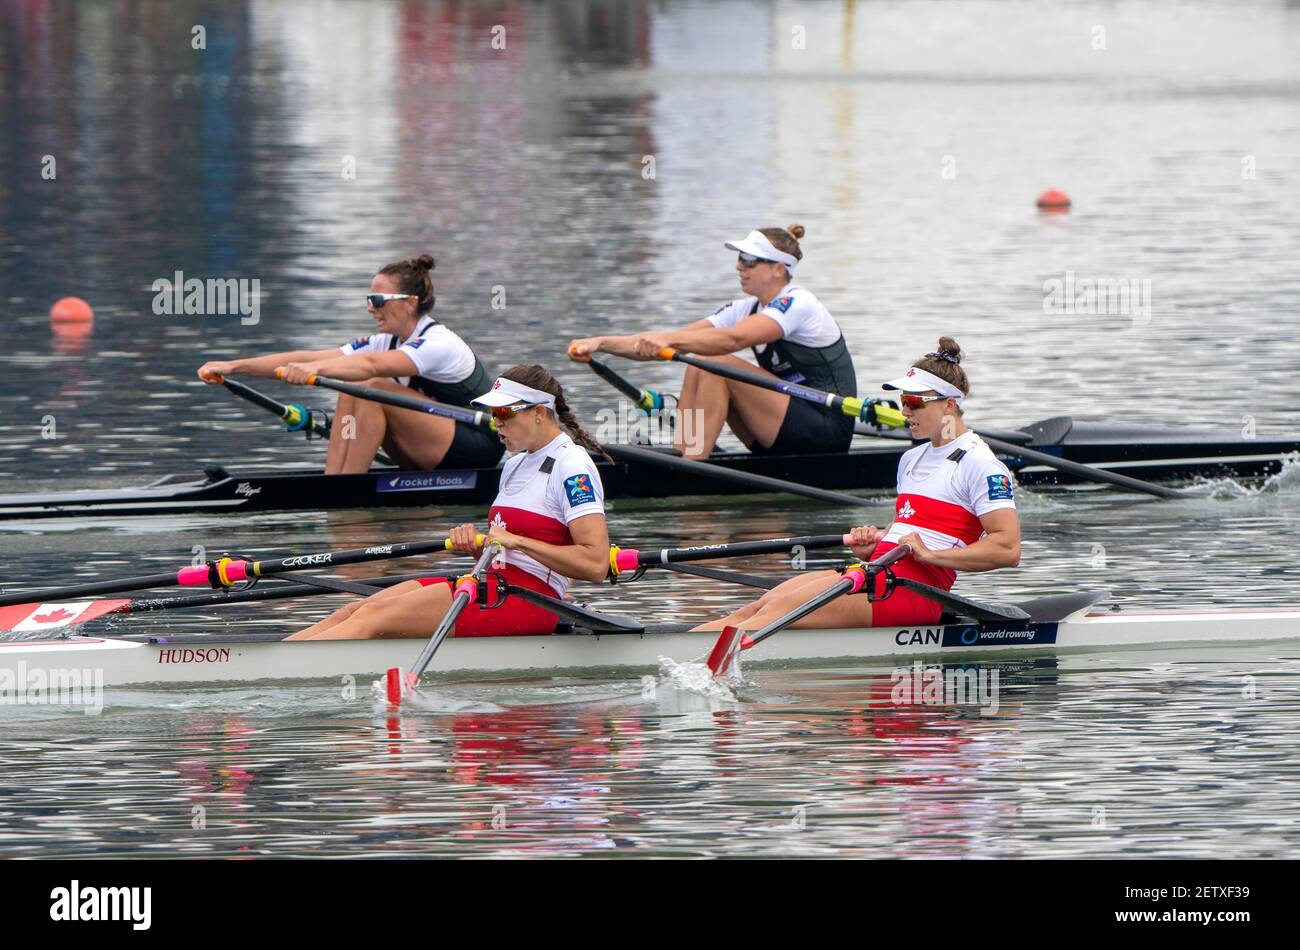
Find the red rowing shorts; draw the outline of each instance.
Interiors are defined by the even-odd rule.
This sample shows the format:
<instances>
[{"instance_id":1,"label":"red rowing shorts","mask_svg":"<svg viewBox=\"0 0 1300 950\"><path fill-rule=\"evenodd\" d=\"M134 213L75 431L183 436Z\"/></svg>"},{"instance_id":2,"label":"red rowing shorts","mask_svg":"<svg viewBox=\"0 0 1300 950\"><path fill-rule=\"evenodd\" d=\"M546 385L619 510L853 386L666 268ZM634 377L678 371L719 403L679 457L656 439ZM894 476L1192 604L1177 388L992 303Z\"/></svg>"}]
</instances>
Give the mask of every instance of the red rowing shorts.
<instances>
[{"instance_id":1,"label":"red rowing shorts","mask_svg":"<svg viewBox=\"0 0 1300 950\"><path fill-rule=\"evenodd\" d=\"M453 636L460 637L528 635L545 635L553 633L558 623L558 616L519 597L508 597L499 607L485 609L473 601L466 605L455 623ZM487 574L488 604L495 603L497 596L497 573L503 575L508 585L525 588L555 597L556 591L539 578L513 565L506 565L501 571ZM443 583L454 586L451 579L442 577L418 578L422 587Z\"/></svg>"},{"instance_id":2,"label":"red rowing shorts","mask_svg":"<svg viewBox=\"0 0 1300 950\"><path fill-rule=\"evenodd\" d=\"M940 618L942 607L937 603L919 594L897 586L887 599L872 602L872 627L883 627L934 626ZM892 568L896 576L913 579L935 586L935 578L910 556L894 564ZM877 558L897 545L892 542L882 542L872 551L870 560ZM875 578L875 597L884 594L885 572L878 572Z\"/></svg>"}]
</instances>

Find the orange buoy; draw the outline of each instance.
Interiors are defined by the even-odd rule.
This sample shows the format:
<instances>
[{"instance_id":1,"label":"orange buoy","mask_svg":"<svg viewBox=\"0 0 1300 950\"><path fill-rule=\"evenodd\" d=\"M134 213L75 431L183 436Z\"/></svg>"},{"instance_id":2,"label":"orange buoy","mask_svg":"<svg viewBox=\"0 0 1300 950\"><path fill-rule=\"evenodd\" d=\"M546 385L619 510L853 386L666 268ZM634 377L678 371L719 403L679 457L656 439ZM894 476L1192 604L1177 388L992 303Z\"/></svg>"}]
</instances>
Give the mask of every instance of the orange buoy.
<instances>
[{"instance_id":1,"label":"orange buoy","mask_svg":"<svg viewBox=\"0 0 1300 950\"><path fill-rule=\"evenodd\" d=\"M89 323L93 321L93 311L89 304L81 298L69 296L60 299L52 307L50 313L50 319L52 323L68 324Z\"/></svg>"},{"instance_id":2,"label":"orange buoy","mask_svg":"<svg viewBox=\"0 0 1300 950\"><path fill-rule=\"evenodd\" d=\"M1037 200L1037 206L1040 210L1061 212L1069 209L1071 205L1071 200L1067 194L1055 189L1049 189L1041 194Z\"/></svg>"}]
</instances>

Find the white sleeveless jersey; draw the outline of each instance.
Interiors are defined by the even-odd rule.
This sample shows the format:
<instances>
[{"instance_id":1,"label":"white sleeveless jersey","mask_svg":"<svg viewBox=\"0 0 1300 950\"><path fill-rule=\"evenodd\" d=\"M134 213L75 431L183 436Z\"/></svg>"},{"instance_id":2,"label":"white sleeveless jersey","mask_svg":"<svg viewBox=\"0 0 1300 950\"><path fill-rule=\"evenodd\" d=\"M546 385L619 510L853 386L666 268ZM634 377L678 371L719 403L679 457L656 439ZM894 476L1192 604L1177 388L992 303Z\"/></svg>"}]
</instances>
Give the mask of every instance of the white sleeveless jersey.
<instances>
[{"instance_id":1,"label":"white sleeveless jersey","mask_svg":"<svg viewBox=\"0 0 1300 950\"><path fill-rule=\"evenodd\" d=\"M1015 507L1013 481L1010 471L975 433L969 432L938 448L927 442L904 453L898 467L898 493L895 519L882 541L894 545L911 532L917 532L928 549L939 550L968 546L981 538L985 532L979 518L995 510ZM950 570L934 567L935 582L947 581L945 588L950 588L956 574Z\"/></svg>"},{"instance_id":2,"label":"white sleeveless jersey","mask_svg":"<svg viewBox=\"0 0 1300 950\"><path fill-rule=\"evenodd\" d=\"M490 510L490 521L515 534L557 545L571 544L573 540L568 528L570 522L586 515L604 513L604 491L595 463L585 449L579 446L566 434L561 434L536 452L516 454L504 462L497 496ZM543 580L562 598L566 593L570 579L545 566L524 552L504 551L493 566L512 565Z\"/></svg>"}]
</instances>

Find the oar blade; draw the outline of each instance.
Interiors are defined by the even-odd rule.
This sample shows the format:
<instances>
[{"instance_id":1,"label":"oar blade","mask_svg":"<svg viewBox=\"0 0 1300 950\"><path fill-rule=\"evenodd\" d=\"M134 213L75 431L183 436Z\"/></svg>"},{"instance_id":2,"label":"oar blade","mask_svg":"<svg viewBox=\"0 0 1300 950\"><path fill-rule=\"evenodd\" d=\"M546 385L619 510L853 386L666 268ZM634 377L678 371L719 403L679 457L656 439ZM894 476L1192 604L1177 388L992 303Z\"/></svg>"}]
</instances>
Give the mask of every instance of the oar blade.
<instances>
[{"instance_id":1,"label":"oar blade","mask_svg":"<svg viewBox=\"0 0 1300 950\"><path fill-rule=\"evenodd\" d=\"M111 613L122 610L132 602L128 599L111 599L109 600L32 603L0 607L0 632L30 632L54 630L82 624Z\"/></svg>"},{"instance_id":2,"label":"oar blade","mask_svg":"<svg viewBox=\"0 0 1300 950\"><path fill-rule=\"evenodd\" d=\"M396 706L401 704L403 700L415 686L413 676L407 673L400 668L395 667L387 669L385 680L385 692L388 703Z\"/></svg>"},{"instance_id":3,"label":"oar blade","mask_svg":"<svg viewBox=\"0 0 1300 950\"><path fill-rule=\"evenodd\" d=\"M737 654L741 650L745 632L742 628L729 625L724 628L709 655L706 662L714 678L724 675L731 667Z\"/></svg>"}]
</instances>

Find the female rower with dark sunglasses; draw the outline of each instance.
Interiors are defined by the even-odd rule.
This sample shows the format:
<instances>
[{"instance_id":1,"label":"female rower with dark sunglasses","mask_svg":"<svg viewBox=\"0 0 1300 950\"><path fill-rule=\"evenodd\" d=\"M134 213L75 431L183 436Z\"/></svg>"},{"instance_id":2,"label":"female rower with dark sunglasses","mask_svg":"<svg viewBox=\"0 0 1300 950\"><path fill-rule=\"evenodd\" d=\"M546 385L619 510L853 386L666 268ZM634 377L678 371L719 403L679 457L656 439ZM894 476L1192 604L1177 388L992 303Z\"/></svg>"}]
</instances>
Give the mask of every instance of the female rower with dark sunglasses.
<instances>
[{"instance_id":1,"label":"female rower with dark sunglasses","mask_svg":"<svg viewBox=\"0 0 1300 950\"><path fill-rule=\"evenodd\" d=\"M572 578L601 582L609 569L609 547L602 482L588 450L604 454L602 448L578 425L555 378L540 365L513 366L471 403L491 410L502 444L515 454L503 464L498 494L491 508L486 533L471 523L459 525L449 532L454 549L476 554L482 551L478 536L503 548L488 577L488 604L496 603L498 574L508 583L562 599ZM403 583L342 608L320 622L293 635L292 639L354 639L431 636L452 601L452 586L447 578L427 578ZM537 635L553 633L558 620L555 614L518 598L507 597L499 607L485 609L471 602L458 617L453 631L455 636Z\"/></svg>"},{"instance_id":2,"label":"female rower with dark sunglasses","mask_svg":"<svg viewBox=\"0 0 1300 950\"><path fill-rule=\"evenodd\" d=\"M899 462L896 517L887 529L865 526L853 529L853 554L865 561L879 557L900 544L910 545L912 553L892 566L896 576L914 579L950 591L958 572L980 572L1018 565L1020 556L1020 531L1010 471L963 421L962 403L970 389L956 341L943 336L937 350L917 360L903 376L884 384L883 389L898 391L908 430L921 444L904 453ZM794 623L793 627L898 627L936 624L942 609L937 603L901 587L885 599L870 603L866 596L842 596ZM715 631L731 624L755 631L842 579L836 571L818 571L788 580L745 607L696 629ZM884 574L876 575L877 593L883 593Z\"/></svg>"},{"instance_id":3,"label":"female rower with dark sunglasses","mask_svg":"<svg viewBox=\"0 0 1300 950\"><path fill-rule=\"evenodd\" d=\"M218 385L225 376L243 375L274 378L281 368L286 382L304 385L313 374L366 384L376 388L407 393L412 390L436 401L463 406L488 386L491 377L481 361L462 338L430 315L435 301L431 276L435 260L427 254L387 264L375 276L365 300L378 332L334 349L285 352L250 358L208 361L197 372L202 380ZM491 433L465 423L339 394L325 464L325 474L366 472L380 447L405 469L493 467L503 454L501 444Z\"/></svg>"},{"instance_id":4,"label":"female rower with dark sunglasses","mask_svg":"<svg viewBox=\"0 0 1300 950\"><path fill-rule=\"evenodd\" d=\"M799 241L806 229L795 223L788 228L763 228L724 246L738 252L736 268L743 297L722 305L709 317L676 330L573 340L569 356L580 361L600 351L639 360L655 359L665 346L753 370L753 366L733 354L750 347L762 371L784 380L843 395L857 394L855 370L842 332L825 306L808 290L793 283L791 274L802 257ZM686 458L708 458L725 423L752 452L790 454L847 451L854 429L853 418L829 408L687 367L678 406L689 420L676 426L676 447Z\"/></svg>"}]
</instances>

